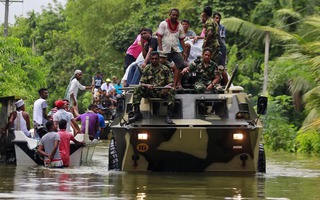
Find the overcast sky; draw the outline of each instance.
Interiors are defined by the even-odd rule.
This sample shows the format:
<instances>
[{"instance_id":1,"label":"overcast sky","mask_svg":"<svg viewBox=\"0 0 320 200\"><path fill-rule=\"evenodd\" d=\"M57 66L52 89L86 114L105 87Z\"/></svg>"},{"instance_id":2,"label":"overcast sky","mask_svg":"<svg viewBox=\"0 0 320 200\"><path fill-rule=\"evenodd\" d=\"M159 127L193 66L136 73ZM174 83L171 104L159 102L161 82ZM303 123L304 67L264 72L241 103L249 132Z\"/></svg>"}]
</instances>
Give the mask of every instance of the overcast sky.
<instances>
[{"instance_id":1,"label":"overcast sky","mask_svg":"<svg viewBox=\"0 0 320 200\"><path fill-rule=\"evenodd\" d=\"M27 12L34 10L36 12L40 12L42 6L47 6L48 4L54 2L51 0L23 0L23 3L19 3L15 2L10 3L9 10L9 23L12 24L14 23L14 18L15 14L17 16L23 15L25 17L27 16ZM0 23L1 25L4 21L5 12L4 14L5 6L4 2L0 2ZM58 0L58 1L63 3L64 5L67 0ZM2 0L0 1L4 1L6 0ZM14 0L16 1L18 0Z\"/></svg>"}]
</instances>

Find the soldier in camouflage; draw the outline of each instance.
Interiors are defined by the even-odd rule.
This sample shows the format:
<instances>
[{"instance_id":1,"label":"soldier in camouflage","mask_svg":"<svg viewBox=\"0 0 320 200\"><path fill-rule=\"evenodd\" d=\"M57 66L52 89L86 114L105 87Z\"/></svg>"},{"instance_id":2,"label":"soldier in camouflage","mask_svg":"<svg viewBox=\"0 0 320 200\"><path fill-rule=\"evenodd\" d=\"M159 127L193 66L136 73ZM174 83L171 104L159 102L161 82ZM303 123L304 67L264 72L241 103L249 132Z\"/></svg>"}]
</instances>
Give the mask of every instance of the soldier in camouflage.
<instances>
[{"instance_id":1,"label":"soldier in camouflage","mask_svg":"<svg viewBox=\"0 0 320 200\"><path fill-rule=\"evenodd\" d=\"M211 48L213 51L213 55L211 59L217 63L219 62L217 62L219 58L218 56L220 44L219 43L219 26L217 22L212 18L212 8L210 7L205 7L203 12L201 16L202 20L202 21L204 24L204 28L206 29L204 41L203 45L203 49L207 47Z\"/></svg>"},{"instance_id":2,"label":"soldier in camouflage","mask_svg":"<svg viewBox=\"0 0 320 200\"><path fill-rule=\"evenodd\" d=\"M206 47L203 51L202 57L199 62L195 62L191 63L188 67L184 68L181 73L183 74L191 72L195 72L196 76L195 89L197 93L203 93L206 91L212 91L217 87L219 86L219 83L221 79L221 75L220 73L222 69L223 71L223 67L219 69L216 63L211 60L213 53L212 49Z\"/></svg>"},{"instance_id":3,"label":"soldier in camouflage","mask_svg":"<svg viewBox=\"0 0 320 200\"><path fill-rule=\"evenodd\" d=\"M213 50L213 54L211 60L212 60L216 63L221 63L219 62L221 54L219 54L221 46L224 45L219 43L220 36L219 29L219 25L212 17L212 8L208 6L206 7L205 7L201 16L201 19L204 24L204 28L206 29L204 41L203 45L203 49L208 47L212 49ZM228 81L228 76L225 67L226 67L224 62L223 68L224 66L224 70L221 70L221 77L222 75L221 85L226 85ZM219 68L221 68L220 65Z\"/></svg>"},{"instance_id":4,"label":"soldier in camouflage","mask_svg":"<svg viewBox=\"0 0 320 200\"><path fill-rule=\"evenodd\" d=\"M148 64L145 69L140 80L141 84L140 86L135 88L133 96L134 113L133 117L129 119L129 123L131 123L141 119L142 115L140 111L140 104L142 97L146 98L151 97L157 97L166 98L168 102L168 108L166 120L167 124L174 124L171 118L174 107L175 96L175 92L173 88L172 89L173 83L173 77L171 72L169 68L159 63L159 53L155 51L152 51L150 57L151 64ZM165 87L169 89L157 89L154 87Z\"/></svg>"}]
</instances>

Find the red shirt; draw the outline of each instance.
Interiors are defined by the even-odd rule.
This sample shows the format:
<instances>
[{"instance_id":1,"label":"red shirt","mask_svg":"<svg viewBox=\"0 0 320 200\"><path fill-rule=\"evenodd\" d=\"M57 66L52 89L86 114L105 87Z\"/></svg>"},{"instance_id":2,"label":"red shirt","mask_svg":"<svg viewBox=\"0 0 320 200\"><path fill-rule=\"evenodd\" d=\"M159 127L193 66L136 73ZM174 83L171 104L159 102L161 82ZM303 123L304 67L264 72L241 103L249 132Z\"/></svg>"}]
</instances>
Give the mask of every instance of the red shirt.
<instances>
[{"instance_id":1,"label":"red shirt","mask_svg":"<svg viewBox=\"0 0 320 200\"><path fill-rule=\"evenodd\" d=\"M74 136L70 133L68 132L64 129L60 130L59 129L58 133L60 136L60 142L59 149L61 158L63 162L63 166L64 166L68 167L70 164L70 141L73 140L74 140Z\"/></svg>"}]
</instances>

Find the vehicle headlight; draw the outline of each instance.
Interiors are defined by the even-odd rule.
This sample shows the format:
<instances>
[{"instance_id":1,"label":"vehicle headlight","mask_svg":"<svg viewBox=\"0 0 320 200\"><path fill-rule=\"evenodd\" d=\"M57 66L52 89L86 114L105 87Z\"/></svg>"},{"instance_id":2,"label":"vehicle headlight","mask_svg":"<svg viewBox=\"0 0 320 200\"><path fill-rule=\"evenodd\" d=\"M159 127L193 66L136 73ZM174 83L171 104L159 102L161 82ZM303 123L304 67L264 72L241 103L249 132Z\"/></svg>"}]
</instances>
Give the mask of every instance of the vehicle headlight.
<instances>
[{"instance_id":1,"label":"vehicle headlight","mask_svg":"<svg viewBox=\"0 0 320 200\"><path fill-rule=\"evenodd\" d=\"M243 134L241 133L234 133L233 136L233 140L242 140L243 138Z\"/></svg>"},{"instance_id":2,"label":"vehicle headlight","mask_svg":"<svg viewBox=\"0 0 320 200\"><path fill-rule=\"evenodd\" d=\"M138 140L147 140L148 138L148 134L146 133L138 133Z\"/></svg>"}]
</instances>

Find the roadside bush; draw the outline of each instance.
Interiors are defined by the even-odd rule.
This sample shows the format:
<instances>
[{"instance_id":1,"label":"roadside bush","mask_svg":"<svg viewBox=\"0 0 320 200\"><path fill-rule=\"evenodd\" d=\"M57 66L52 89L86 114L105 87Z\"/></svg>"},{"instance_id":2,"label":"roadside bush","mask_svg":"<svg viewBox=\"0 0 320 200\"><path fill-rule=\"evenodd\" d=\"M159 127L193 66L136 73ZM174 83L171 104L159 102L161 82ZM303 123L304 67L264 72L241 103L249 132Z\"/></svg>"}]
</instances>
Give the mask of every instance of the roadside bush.
<instances>
[{"instance_id":1,"label":"roadside bush","mask_svg":"<svg viewBox=\"0 0 320 200\"><path fill-rule=\"evenodd\" d=\"M295 143L297 147L297 151L300 152L312 154L320 155L320 135L318 131L313 129L309 129L311 130L303 131L305 132L299 131L295 141Z\"/></svg>"}]
</instances>

